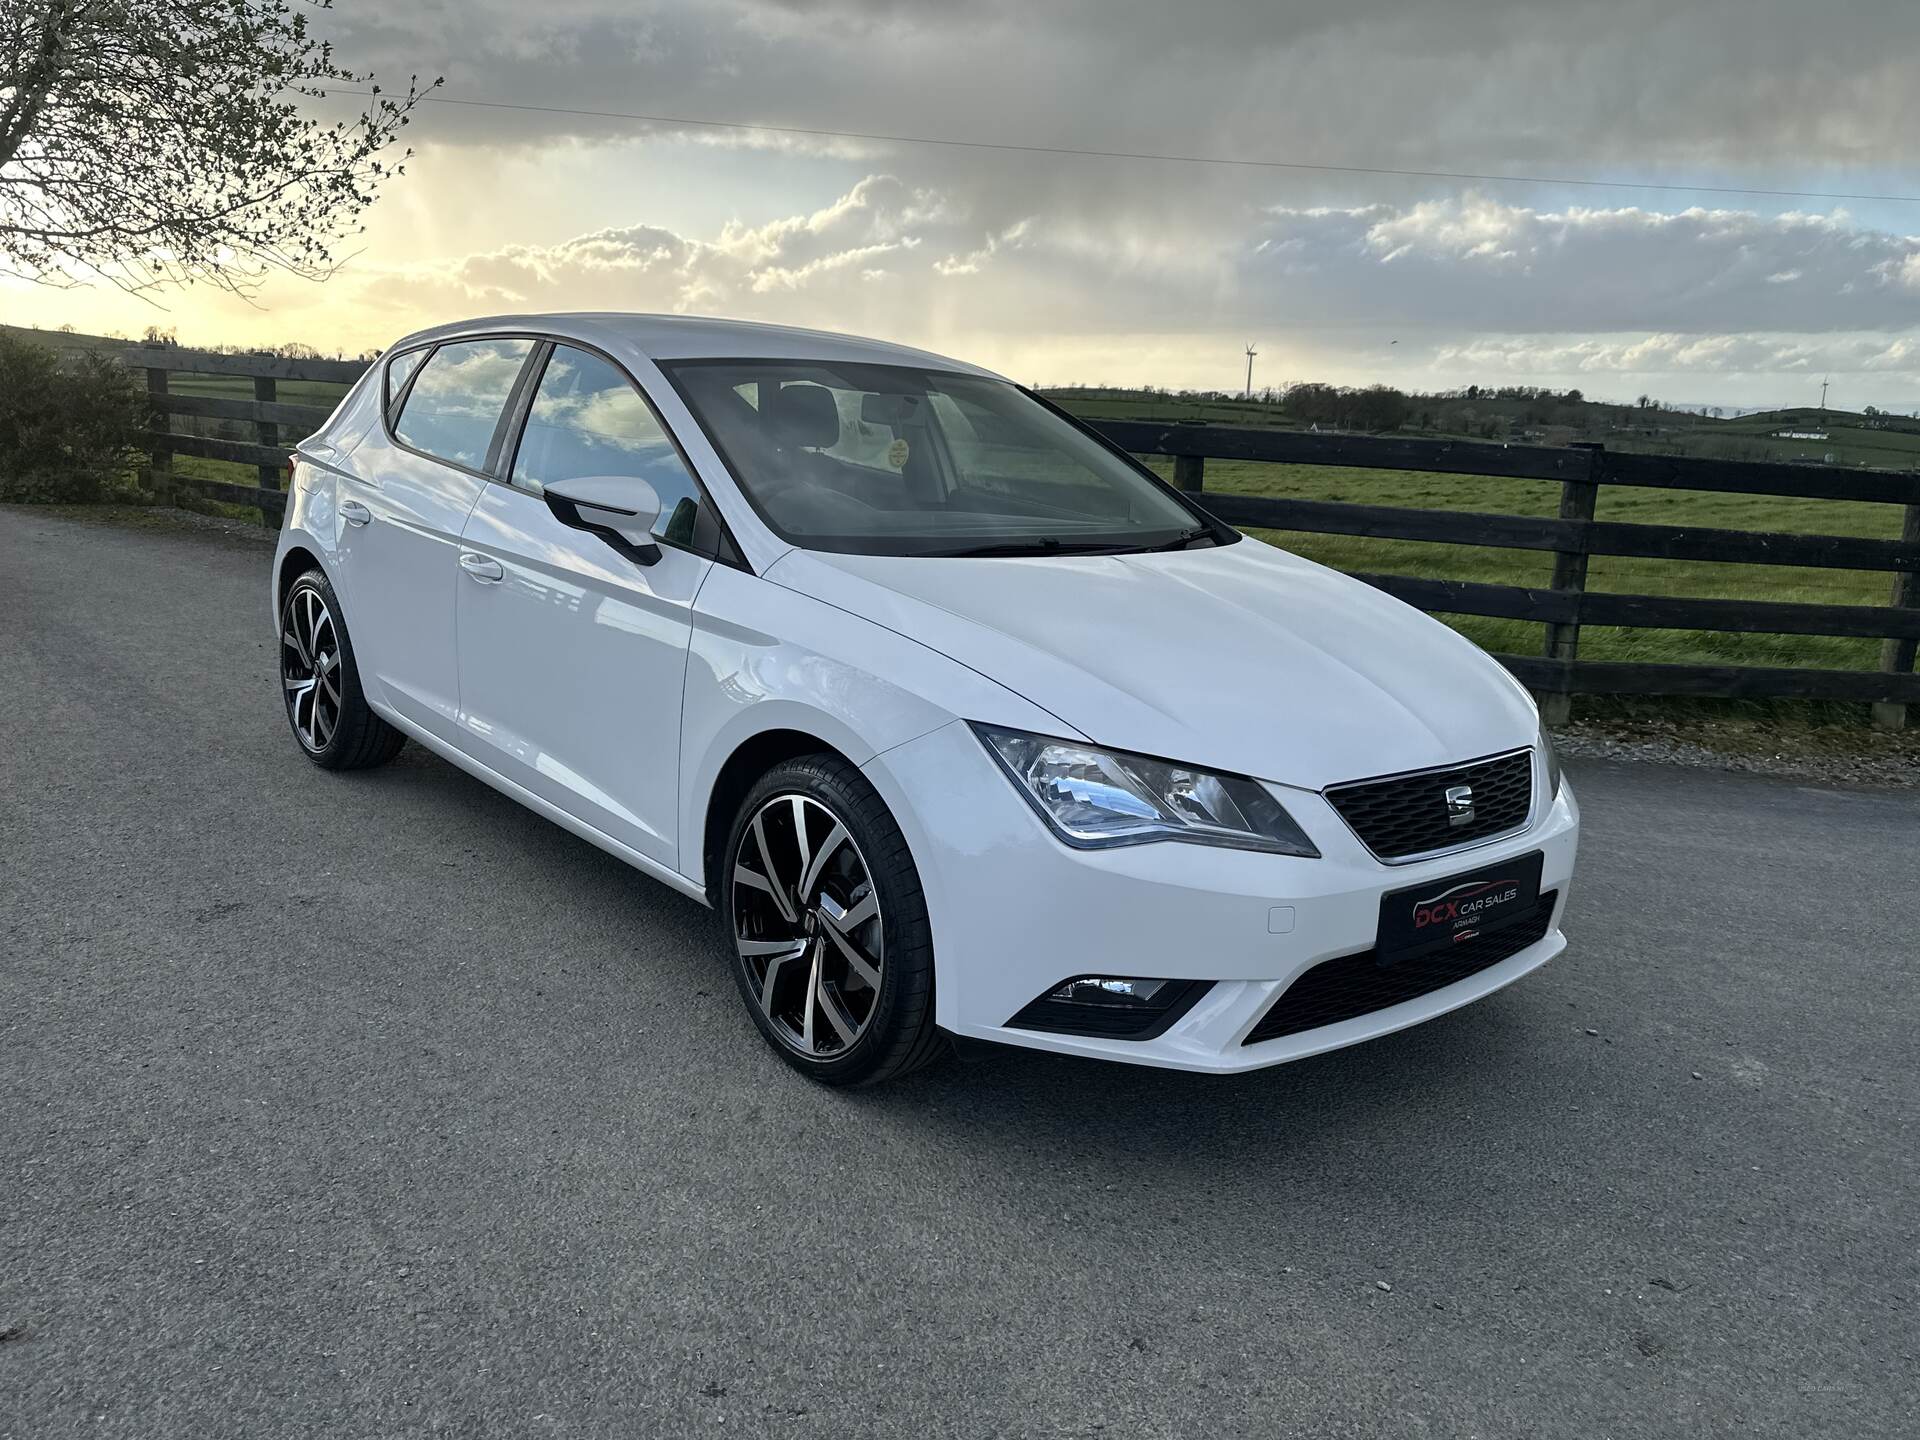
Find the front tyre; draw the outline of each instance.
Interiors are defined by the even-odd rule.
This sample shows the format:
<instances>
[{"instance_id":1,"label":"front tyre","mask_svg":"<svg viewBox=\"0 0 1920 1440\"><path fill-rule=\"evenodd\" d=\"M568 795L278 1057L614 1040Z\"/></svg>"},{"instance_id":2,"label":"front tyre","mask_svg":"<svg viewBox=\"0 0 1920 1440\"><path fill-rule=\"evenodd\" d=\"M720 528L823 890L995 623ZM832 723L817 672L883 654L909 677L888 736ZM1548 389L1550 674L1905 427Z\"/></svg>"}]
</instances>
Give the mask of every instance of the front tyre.
<instances>
[{"instance_id":1,"label":"front tyre","mask_svg":"<svg viewBox=\"0 0 1920 1440\"><path fill-rule=\"evenodd\" d=\"M352 648L337 597L323 571L315 567L302 573L290 586L281 611L280 675L287 718L302 751L316 764L331 771L368 768L389 762L405 744L405 736L372 711L364 699Z\"/></svg>"},{"instance_id":2,"label":"front tyre","mask_svg":"<svg viewBox=\"0 0 1920 1440\"><path fill-rule=\"evenodd\" d=\"M837 756L803 756L775 767L750 790L736 816L724 855L720 906L736 956L735 975L743 998L758 1027L788 1063L813 1079L832 1085L868 1085L909 1073L938 1055L943 1041L933 1019L933 947L921 885L904 838L881 798L855 767Z\"/></svg>"}]
</instances>

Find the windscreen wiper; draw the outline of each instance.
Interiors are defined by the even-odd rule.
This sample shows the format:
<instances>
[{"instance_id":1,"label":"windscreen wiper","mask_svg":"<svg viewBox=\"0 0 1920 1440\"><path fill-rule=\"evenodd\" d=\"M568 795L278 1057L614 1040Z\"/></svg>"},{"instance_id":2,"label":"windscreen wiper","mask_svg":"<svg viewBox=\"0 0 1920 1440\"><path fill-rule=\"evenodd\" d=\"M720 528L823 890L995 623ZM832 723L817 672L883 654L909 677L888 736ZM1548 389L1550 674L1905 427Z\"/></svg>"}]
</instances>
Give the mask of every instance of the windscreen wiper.
<instances>
[{"instance_id":1,"label":"windscreen wiper","mask_svg":"<svg viewBox=\"0 0 1920 1440\"><path fill-rule=\"evenodd\" d=\"M1198 526L1181 532L1171 540L1141 548L1141 553L1168 551L1183 549L1203 539L1210 540L1217 544L1218 538L1210 526Z\"/></svg>"},{"instance_id":2,"label":"windscreen wiper","mask_svg":"<svg viewBox=\"0 0 1920 1440\"><path fill-rule=\"evenodd\" d=\"M1120 553L1134 547L1108 542L1072 542L1049 536L1020 541L1000 542L956 549L919 552L926 556L943 558L1001 556L1102 554Z\"/></svg>"}]
</instances>

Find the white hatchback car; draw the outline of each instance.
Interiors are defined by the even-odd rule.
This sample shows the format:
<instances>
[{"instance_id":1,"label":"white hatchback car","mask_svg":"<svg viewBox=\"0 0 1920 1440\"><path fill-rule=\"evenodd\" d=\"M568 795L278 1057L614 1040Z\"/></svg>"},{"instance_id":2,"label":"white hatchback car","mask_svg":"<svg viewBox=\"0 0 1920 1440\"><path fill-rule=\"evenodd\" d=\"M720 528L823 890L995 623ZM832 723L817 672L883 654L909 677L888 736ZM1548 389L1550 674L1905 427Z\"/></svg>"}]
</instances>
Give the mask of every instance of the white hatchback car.
<instances>
[{"instance_id":1,"label":"white hatchback car","mask_svg":"<svg viewBox=\"0 0 1920 1440\"><path fill-rule=\"evenodd\" d=\"M1158 1066L1227 1073L1289 1060L1409 1026L1493 992L1559 953L1578 815L1527 693L1494 661L1443 625L1365 585L1234 531L1040 397L982 370L913 350L835 335L711 320L586 313L482 319L412 335L386 353L295 457L272 594L287 714L305 754L328 769L380 764L411 738L578 835L720 912L747 1010L785 1060L827 1083L875 1082L926 1061L946 1034Z\"/></svg>"}]
</instances>

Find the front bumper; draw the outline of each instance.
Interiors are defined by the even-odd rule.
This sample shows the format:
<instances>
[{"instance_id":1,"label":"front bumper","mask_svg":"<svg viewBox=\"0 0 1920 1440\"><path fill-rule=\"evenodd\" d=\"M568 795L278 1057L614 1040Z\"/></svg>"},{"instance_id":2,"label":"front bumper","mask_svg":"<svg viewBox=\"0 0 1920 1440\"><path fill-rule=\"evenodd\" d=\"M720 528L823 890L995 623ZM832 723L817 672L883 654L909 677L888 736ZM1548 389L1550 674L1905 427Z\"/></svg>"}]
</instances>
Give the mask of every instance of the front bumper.
<instances>
[{"instance_id":1,"label":"front bumper","mask_svg":"<svg viewBox=\"0 0 1920 1440\"><path fill-rule=\"evenodd\" d=\"M1313 860L1171 842L1083 851L1062 845L1014 789L964 723L956 722L878 756L863 767L906 833L925 890L936 954L936 1019L956 1036L1170 1068L1229 1073L1302 1058L1414 1025L1502 988L1557 955L1566 945L1560 930L1577 848L1578 808L1568 787L1550 802L1538 772L1532 824L1517 836L1418 864L1387 866L1372 858L1324 798L1310 792L1285 790L1286 806L1323 852ZM1443 989L1344 1021L1249 1045L1244 1038L1293 980L1321 961L1366 951L1374 944L1382 894L1534 851L1544 853L1541 889L1559 895L1546 936L1526 949ZM1135 1041L1014 1029L1005 1022L1042 991L1072 976L1093 974L1216 981L1194 1007L1155 1039Z\"/></svg>"}]
</instances>

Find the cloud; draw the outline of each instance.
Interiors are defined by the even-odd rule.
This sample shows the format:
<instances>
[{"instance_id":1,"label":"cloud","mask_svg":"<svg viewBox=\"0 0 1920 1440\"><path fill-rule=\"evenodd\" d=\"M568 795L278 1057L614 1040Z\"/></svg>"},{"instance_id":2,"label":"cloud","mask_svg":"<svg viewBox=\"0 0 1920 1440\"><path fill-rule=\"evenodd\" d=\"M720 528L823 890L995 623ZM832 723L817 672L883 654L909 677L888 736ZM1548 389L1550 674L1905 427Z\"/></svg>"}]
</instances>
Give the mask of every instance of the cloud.
<instances>
[{"instance_id":1,"label":"cloud","mask_svg":"<svg viewBox=\"0 0 1920 1440\"><path fill-rule=\"evenodd\" d=\"M368 285L370 295L414 306L433 302L454 310L603 306L684 312L707 306L762 318L847 326L873 316L872 285L885 277L906 282L878 299L892 328L921 325L946 302L963 302L985 319L1083 329L1213 328L1233 324L1318 332L1383 329L1410 338L1636 330L1709 339L1747 332L1902 332L1920 325L1920 240L1861 227L1839 212L1823 215L1692 209L1666 214L1633 208L1538 211L1472 196L1400 207L1269 209L1250 218L1245 230L1165 249L1083 226L1074 215L1043 211L991 229L980 225L972 197L910 186L893 175L873 174L812 211L753 222L729 221L705 238L646 223L601 230L549 246L518 245L394 271Z\"/></svg>"},{"instance_id":2,"label":"cloud","mask_svg":"<svg viewBox=\"0 0 1920 1440\"><path fill-rule=\"evenodd\" d=\"M1106 148L1279 154L1342 163L1454 170L1783 166L1905 164L1906 138L1920 127L1920 11L1905 0L1853 0L1839 12L1785 0L1623 0L1601 7L1579 0L1350 0L1219 0L1184 7L1159 0L983 0L935 5L898 0L544 0L426 0L399 7L344 0L327 22L341 53L397 79L412 71L447 74L452 96L525 103ZM631 124L503 111L436 117L422 127L451 143L499 146L634 132ZM1162 172L1102 169L1097 178L1137 199L1174 177ZM929 156L943 173L991 168L981 157Z\"/></svg>"},{"instance_id":3,"label":"cloud","mask_svg":"<svg viewBox=\"0 0 1920 1440\"><path fill-rule=\"evenodd\" d=\"M1707 334L1752 329L1784 331L1900 330L1920 324L1920 238L1867 229L1843 213L1763 215L1751 211L1691 208L1667 214L1633 207L1541 211L1472 195L1411 205L1269 210L1243 270L1244 285L1279 310L1325 325L1404 325L1408 330L1571 331L1639 329Z\"/></svg>"},{"instance_id":4,"label":"cloud","mask_svg":"<svg viewBox=\"0 0 1920 1440\"><path fill-rule=\"evenodd\" d=\"M605 229L550 246L512 245L447 261L399 267L363 282L364 298L387 307L458 314L472 311L608 307L685 313L704 309L834 324L836 308L850 329L863 293L889 277L910 276L925 286L929 281L982 273L1006 247L1018 247L1025 228L1019 224L985 234L944 196L909 186L889 175L871 175L815 211L750 224L730 220L709 238L689 237L650 223Z\"/></svg>"},{"instance_id":5,"label":"cloud","mask_svg":"<svg viewBox=\"0 0 1920 1440\"><path fill-rule=\"evenodd\" d=\"M341 0L313 21L345 65L376 68L384 85L445 73L448 97L508 108L423 107L408 134L420 152L374 210L364 252L324 291L276 285L260 313L207 296L180 297L173 319L184 335L372 347L429 322L488 312L601 307L733 315L869 333L954 352L1034 378L1237 385L1250 339L1270 377L1452 385L1497 372L1517 378L1749 376L1724 397L1767 399L1764 377L1852 366L1896 400L1920 389L1920 240L1912 207L1666 193L1393 176L1407 170L1897 193L1913 190L1910 136L1920 132L1920 7L1907 0L1857 0L1824 10L1791 0L1425 0L1217 0L1182 7L1159 0L552 0ZM556 107L1105 151L1275 159L1373 169L1367 174L1152 162L553 114ZM137 331L153 317L110 296L45 298L8 289L9 314Z\"/></svg>"},{"instance_id":6,"label":"cloud","mask_svg":"<svg viewBox=\"0 0 1920 1440\"><path fill-rule=\"evenodd\" d=\"M1651 375L1688 376L1780 376L1836 373L1904 376L1920 380L1920 338L1848 334L1816 339L1775 334L1706 337L1656 334L1630 337L1594 337L1555 341L1510 336L1484 337L1464 345L1439 347L1436 358L1440 364L1487 377L1535 374L1614 376Z\"/></svg>"},{"instance_id":7,"label":"cloud","mask_svg":"<svg viewBox=\"0 0 1920 1440\"><path fill-rule=\"evenodd\" d=\"M517 245L393 271L364 281L364 299L389 308L396 327L491 311L602 308L729 315L877 335L1023 369L1022 377L1196 384L1191 358L1255 334L1284 375L1442 385L1478 378L1598 377L1626 389L1651 376L1756 376L1848 371L1920 383L1920 239L1867 228L1844 215L1690 209L1664 213L1629 207L1540 211L1475 196L1397 206L1266 208L1204 244L1167 244L1086 224L1072 209L1043 209L1010 224L983 227L976 197L875 173L809 211L723 224L703 237L644 222L596 231L549 246ZM1032 376L1037 360L1098 368Z\"/></svg>"}]
</instances>

